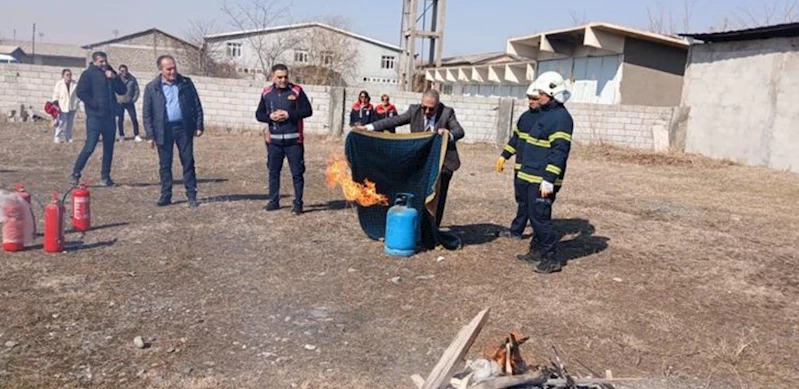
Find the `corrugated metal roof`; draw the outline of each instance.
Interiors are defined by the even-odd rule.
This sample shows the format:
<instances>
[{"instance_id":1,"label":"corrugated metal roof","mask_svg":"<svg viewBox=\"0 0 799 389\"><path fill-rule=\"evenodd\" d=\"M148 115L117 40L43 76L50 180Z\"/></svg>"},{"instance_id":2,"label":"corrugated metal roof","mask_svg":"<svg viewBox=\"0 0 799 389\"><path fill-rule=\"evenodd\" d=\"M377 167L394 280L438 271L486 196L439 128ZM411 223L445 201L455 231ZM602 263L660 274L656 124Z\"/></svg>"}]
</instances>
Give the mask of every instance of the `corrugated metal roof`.
<instances>
[{"instance_id":1,"label":"corrugated metal roof","mask_svg":"<svg viewBox=\"0 0 799 389\"><path fill-rule=\"evenodd\" d=\"M5 41L0 41L0 45L7 46L16 46L22 49L25 54L29 55L33 54L47 56L71 57L76 58L86 58L86 51L77 45L42 42L35 42L35 54L34 51L33 43L29 41L15 41L7 40Z\"/></svg>"},{"instance_id":2,"label":"corrugated metal roof","mask_svg":"<svg viewBox=\"0 0 799 389\"><path fill-rule=\"evenodd\" d=\"M346 30L318 22L308 22L282 26L278 26L259 29L236 31L207 35L203 38L207 40L214 40L244 36L255 34L266 34L290 30L294 30L303 28L316 27L324 28L333 31L350 36L357 39L393 50L398 52L402 51L400 47L362 35Z\"/></svg>"},{"instance_id":3,"label":"corrugated metal roof","mask_svg":"<svg viewBox=\"0 0 799 389\"><path fill-rule=\"evenodd\" d=\"M695 33L691 33L679 34L682 36L706 42L724 42L750 40L755 40L786 37L794 37L799 36L799 23L787 23L746 29L725 31L721 32Z\"/></svg>"},{"instance_id":4,"label":"corrugated metal roof","mask_svg":"<svg viewBox=\"0 0 799 389\"><path fill-rule=\"evenodd\" d=\"M180 42L185 45L197 48L197 46L193 44L157 28L151 28L144 30L140 31L129 34L111 39L99 42L87 44L82 46L85 49L90 49L99 46L120 42L134 38L140 36L155 33L159 33L164 35L172 39Z\"/></svg>"}]
</instances>

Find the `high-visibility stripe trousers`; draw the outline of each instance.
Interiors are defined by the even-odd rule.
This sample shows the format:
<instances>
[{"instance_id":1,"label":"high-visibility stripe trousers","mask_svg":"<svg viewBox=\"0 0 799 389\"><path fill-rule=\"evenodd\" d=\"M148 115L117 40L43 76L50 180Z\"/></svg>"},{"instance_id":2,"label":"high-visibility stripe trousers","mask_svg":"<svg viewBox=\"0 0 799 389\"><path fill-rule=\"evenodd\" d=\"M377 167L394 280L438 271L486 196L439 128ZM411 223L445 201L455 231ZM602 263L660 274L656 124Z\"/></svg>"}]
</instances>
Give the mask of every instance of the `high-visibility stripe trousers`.
<instances>
[{"instance_id":1,"label":"high-visibility stripe trousers","mask_svg":"<svg viewBox=\"0 0 799 389\"><path fill-rule=\"evenodd\" d=\"M526 186L528 216L531 222L533 229L533 237L530 243L530 248L538 251L543 255L554 253L555 248L559 239L554 229L552 218L552 205L556 196L554 192L547 198L541 198L538 184L528 183Z\"/></svg>"}]
</instances>

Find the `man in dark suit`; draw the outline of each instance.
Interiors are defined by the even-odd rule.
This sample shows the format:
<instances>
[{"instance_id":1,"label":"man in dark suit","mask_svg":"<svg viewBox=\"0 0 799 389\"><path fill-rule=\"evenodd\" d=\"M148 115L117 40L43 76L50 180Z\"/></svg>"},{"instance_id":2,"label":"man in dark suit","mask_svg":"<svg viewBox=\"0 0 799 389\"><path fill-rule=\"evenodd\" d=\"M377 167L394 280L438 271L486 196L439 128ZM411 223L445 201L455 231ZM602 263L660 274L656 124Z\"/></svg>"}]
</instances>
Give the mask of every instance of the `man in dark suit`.
<instances>
[{"instance_id":1,"label":"man in dark suit","mask_svg":"<svg viewBox=\"0 0 799 389\"><path fill-rule=\"evenodd\" d=\"M364 126L355 126L359 129L379 131L389 128L410 124L410 132L436 132L443 136L449 136L449 141L440 177L439 198L436 215L436 223L440 226L446 201L449 185L454 172L460 167L460 161L455 143L465 136L464 130L458 122L453 108L448 107L441 103L439 93L434 90L428 90L423 94L421 104L412 104L404 114L386 118Z\"/></svg>"},{"instance_id":2,"label":"man in dark suit","mask_svg":"<svg viewBox=\"0 0 799 389\"><path fill-rule=\"evenodd\" d=\"M156 206L166 206L171 204L173 179L172 174L172 165L175 146L177 146L181 163L183 167L183 178L189 207L198 207L197 192L197 184L193 151L194 137L200 137L204 131L204 115L200 99L192 80L178 73L175 59L167 54L156 59L160 74L145 87L143 109L143 121L149 146L157 149L159 157L161 194Z\"/></svg>"}]
</instances>

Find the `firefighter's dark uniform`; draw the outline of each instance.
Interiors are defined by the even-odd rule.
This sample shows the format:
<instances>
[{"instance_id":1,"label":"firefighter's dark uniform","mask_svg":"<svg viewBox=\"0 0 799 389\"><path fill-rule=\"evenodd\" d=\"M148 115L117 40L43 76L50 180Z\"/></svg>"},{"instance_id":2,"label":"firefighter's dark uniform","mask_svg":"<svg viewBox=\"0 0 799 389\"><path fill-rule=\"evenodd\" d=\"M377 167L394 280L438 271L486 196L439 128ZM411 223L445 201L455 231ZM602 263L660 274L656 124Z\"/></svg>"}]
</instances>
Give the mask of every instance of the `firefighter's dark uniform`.
<instances>
[{"instance_id":1,"label":"firefighter's dark uniform","mask_svg":"<svg viewBox=\"0 0 799 389\"><path fill-rule=\"evenodd\" d=\"M558 237L553 227L552 218L552 205L561 186L565 175L568 156L570 151L573 128L573 120L570 114L563 105L554 101L541 107L541 112L527 135L521 169L516 176L526 185L528 215L533 227L534 234L530 244L530 252L538 253L545 268L550 264L547 262L555 262L554 254ZM542 198L538 189L543 180L554 184L554 192L547 198Z\"/></svg>"},{"instance_id":2,"label":"firefighter's dark uniform","mask_svg":"<svg viewBox=\"0 0 799 389\"><path fill-rule=\"evenodd\" d=\"M267 209L276 209L279 203L280 175L284 158L288 159L293 181L295 194L294 207L294 212L302 212L305 167L304 162L304 148L303 119L312 116L312 108L306 94L299 85L289 83L286 89L281 89L274 85L265 88L262 93L256 113L256 117L259 122L267 123L268 127L265 132L265 140L267 148L267 167L269 174L269 204ZM288 112L288 119L281 122L271 121L270 114L277 110L283 110Z\"/></svg>"},{"instance_id":3,"label":"firefighter's dark uniform","mask_svg":"<svg viewBox=\"0 0 799 389\"><path fill-rule=\"evenodd\" d=\"M514 189L515 199L517 203L517 213L511 224L510 233L513 236L521 237L528 222L527 195L526 191L527 189L526 181L519 179L518 174L521 169L526 142L529 133L535 124L540 111L537 109L530 109L521 115L513 132L501 155L506 160L515 155L514 173Z\"/></svg>"}]
</instances>

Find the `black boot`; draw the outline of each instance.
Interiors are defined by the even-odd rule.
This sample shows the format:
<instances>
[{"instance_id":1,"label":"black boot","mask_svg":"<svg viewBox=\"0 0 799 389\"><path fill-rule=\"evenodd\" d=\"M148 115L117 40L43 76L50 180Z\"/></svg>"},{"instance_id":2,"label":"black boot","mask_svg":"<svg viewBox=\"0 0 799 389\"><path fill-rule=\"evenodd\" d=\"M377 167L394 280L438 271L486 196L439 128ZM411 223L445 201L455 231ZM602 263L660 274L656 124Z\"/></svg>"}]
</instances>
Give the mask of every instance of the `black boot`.
<instances>
[{"instance_id":1,"label":"black boot","mask_svg":"<svg viewBox=\"0 0 799 389\"><path fill-rule=\"evenodd\" d=\"M303 212L303 206L301 205L295 204L292 209L291 214L297 216L301 215Z\"/></svg>"},{"instance_id":2,"label":"black boot","mask_svg":"<svg viewBox=\"0 0 799 389\"><path fill-rule=\"evenodd\" d=\"M270 201L264 208L265 211L274 211L279 209L280 208L279 203Z\"/></svg>"},{"instance_id":3,"label":"black boot","mask_svg":"<svg viewBox=\"0 0 799 389\"><path fill-rule=\"evenodd\" d=\"M156 203L157 206L160 207L166 206L171 204L171 195L166 194L162 194L159 199Z\"/></svg>"},{"instance_id":4,"label":"black boot","mask_svg":"<svg viewBox=\"0 0 799 389\"><path fill-rule=\"evenodd\" d=\"M542 256L540 252L536 249L534 248L530 248L527 253L523 254L517 255L517 259L521 261L526 262L532 263L539 262L542 260Z\"/></svg>"},{"instance_id":5,"label":"black boot","mask_svg":"<svg viewBox=\"0 0 799 389\"><path fill-rule=\"evenodd\" d=\"M195 208L199 206L199 202L196 197L196 193L191 193L187 194L188 203L188 207L191 208Z\"/></svg>"},{"instance_id":6,"label":"black boot","mask_svg":"<svg viewBox=\"0 0 799 389\"><path fill-rule=\"evenodd\" d=\"M557 259L556 259L553 250L548 253L543 255L540 263L536 266L535 271L542 274L547 274L561 271L562 267L562 263Z\"/></svg>"},{"instance_id":7,"label":"black boot","mask_svg":"<svg viewBox=\"0 0 799 389\"><path fill-rule=\"evenodd\" d=\"M107 177L102 179L103 182L106 187L113 187L116 185L114 181L109 177Z\"/></svg>"},{"instance_id":8,"label":"black boot","mask_svg":"<svg viewBox=\"0 0 799 389\"><path fill-rule=\"evenodd\" d=\"M82 177L78 174L74 174L71 176L70 183L73 188L77 188L79 185L80 177Z\"/></svg>"},{"instance_id":9,"label":"black boot","mask_svg":"<svg viewBox=\"0 0 799 389\"><path fill-rule=\"evenodd\" d=\"M524 237L520 234L513 233L512 231L508 230L504 230L499 232L497 236L502 238L506 238L514 240L522 240L523 238Z\"/></svg>"}]
</instances>

